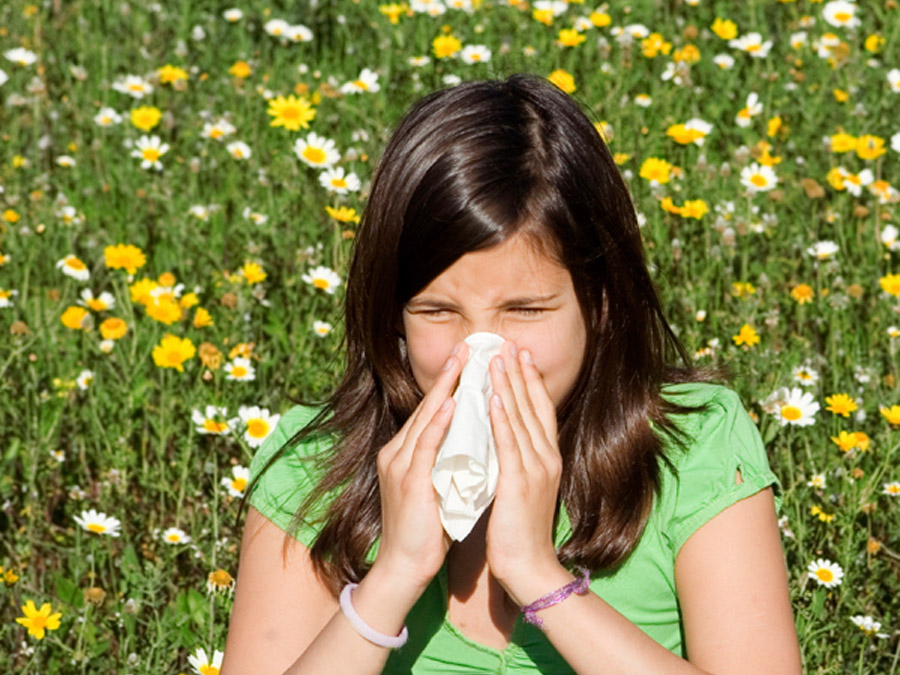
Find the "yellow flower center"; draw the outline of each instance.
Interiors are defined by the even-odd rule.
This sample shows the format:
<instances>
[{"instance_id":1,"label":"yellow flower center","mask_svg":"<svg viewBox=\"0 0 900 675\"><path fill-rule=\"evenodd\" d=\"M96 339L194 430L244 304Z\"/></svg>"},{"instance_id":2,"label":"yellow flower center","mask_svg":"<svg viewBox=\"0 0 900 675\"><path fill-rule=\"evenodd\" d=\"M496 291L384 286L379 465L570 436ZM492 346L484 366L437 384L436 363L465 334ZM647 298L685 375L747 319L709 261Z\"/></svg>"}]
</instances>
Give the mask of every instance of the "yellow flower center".
<instances>
[{"instance_id":1,"label":"yellow flower center","mask_svg":"<svg viewBox=\"0 0 900 675\"><path fill-rule=\"evenodd\" d=\"M330 285L327 280L321 278L317 278L313 280L313 284L316 288L323 289L327 289Z\"/></svg>"},{"instance_id":2,"label":"yellow flower center","mask_svg":"<svg viewBox=\"0 0 900 675\"><path fill-rule=\"evenodd\" d=\"M98 523L90 523L86 526L88 530L96 533L102 533L106 532L107 528L106 526Z\"/></svg>"},{"instance_id":3,"label":"yellow flower center","mask_svg":"<svg viewBox=\"0 0 900 675\"><path fill-rule=\"evenodd\" d=\"M355 86L365 91L368 91L369 87L368 86L364 81L360 80L355 80L353 83Z\"/></svg>"},{"instance_id":4,"label":"yellow flower center","mask_svg":"<svg viewBox=\"0 0 900 675\"><path fill-rule=\"evenodd\" d=\"M206 664L200 666L200 671L201 675L219 675L219 669L211 665Z\"/></svg>"},{"instance_id":5,"label":"yellow flower center","mask_svg":"<svg viewBox=\"0 0 900 675\"><path fill-rule=\"evenodd\" d=\"M246 488L247 484L247 480L241 477L233 479L231 483L231 487L236 491L241 492Z\"/></svg>"},{"instance_id":6,"label":"yellow flower center","mask_svg":"<svg viewBox=\"0 0 900 675\"><path fill-rule=\"evenodd\" d=\"M319 148L309 146L303 150L303 157L310 162L316 164L323 163L326 158L326 153L320 148Z\"/></svg>"},{"instance_id":7,"label":"yellow flower center","mask_svg":"<svg viewBox=\"0 0 900 675\"><path fill-rule=\"evenodd\" d=\"M245 377L248 372L246 368L242 366L234 366L231 372L232 376L238 378Z\"/></svg>"},{"instance_id":8,"label":"yellow flower center","mask_svg":"<svg viewBox=\"0 0 900 675\"><path fill-rule=\"evenodd\" d=\"M223 422L218 422L214 420L210 419L206 419L203 424L203 428L207 431L213 433L221 433L227 428L227 424Z\"/></svg>"},{"instance_id":9,"label":"yellow flower center","mask_svg":"<svg viewBox=\"0 0 900 675\"><path fill-rule=\"evenodd\" d=\"M269 425L265 420L259 419L252 419L248 421L248 434L254 438L263 438L269 433Z\"/></svg>"},{"instance_id":10,"label":"yellow flower center","mask_svg":"<svg viewBox=\"0 0 900 675\"><path fill-rule=\"evenodd\" d=\"M133 83L129 85L129 89L132 91L142 91L145 89L144 88L143 84L139 83Z\"/></svg>"},{"instance_id":11,"label":"yellow flower center","mask_svg":"<svg viewBox=\"0 0 900 675\"><path fill-rule=\"evenodd\" d=\"M88 302L88 306L95 311L101 311L106 309L106 303L98 299L93 299Z\"/></svg>"},{"instance_id":12,"label":"yellow flower center","mask_svg":"<svg viewBox=\"0 0 900 675\"><path fill-rule=\"evenodd\" d=\"M332 186L340 189L347 188L347 183L345 179L341 178L336 178L331 181Z\"/></svg>"},{"instance_id":13,"label":"yellow flower center","mask_svg":"<svg viewBox=\"0 0 900 675\"><path fill-rule=\"evenodd\" d=\"M226 587L230 585L233 580L231 575L225 569L219 569L209 574L209 580L218 587Z\"/></svg>"},{"instance_id":14,"label":"yellow flower center","mask_svg":"<svg viewBox=\"0 0 900 675\"><path fill-rule=\"evenodd\" d=\"M781 413L782 417L787 420L792 421L796 421L802 417L802 412L799 408L790 405L782 406Z\"/></svg>"},{"instance_id":15,"label":"yellow flower center","mask_svg":"<svg viewBox=\"0 0 900 675\"><path fill-rule=\"evenodd\" d=\"M39 614L31 617L31 628L40 630L45 628L48 621L48 617Z\"/></svg>"},{"instance_id":16,"label":"yellow flower center","mask_svg":"<svg viewBox=\"0 0 900 675\"><path fill-rule=\"evenodd\" d=\"M217 128L213 128L209 133L209 137L212 139L217 139L221 138L224 134L221 130Z\"/></svg>"},{"instance_id":17,"label":"yellow flower center","mask_svg":"<svg viewBox=\"0 0 900 675\"><path fill-rule=\"evenodd\" d=\"M824 568L821 568L816 571L816 575L819 580L823 582L830 582L834 580L834 575L832 571Z\"/></svg>"},{"instance_id":18,"label":"yellow flower center","mask_svg":"<svg viewBox=\"0 0 900 675\"><path fill-rule=\"evenodd\" d=\"M155 162L160 158L161 154L159 150L155 148L146 148L142 150L142 155L143 159L151 162Z\"/></svg>"},{"instance_id":19,"label":"yellow flower center","mask_svg":"<svg viewBox=\"0 0 900 675\"><path fill-rule=\"evenodd\" d=\"M767 181L765 177L761 174L752 174L750 181L752 183L758 187L763 187L767 185Z\"/></svg>"},{"instance_id":20,"label":"yellow flower center","mask_svg":"<svg viewBox=\"0 0 900 675\"><path fill-rule=\"evenodd\" d=\"M181 537L176 533L170 533L167 537L168 540L172 542L176 542L180 541Z\"/></svg>"},{"instance_id":21,"label":"yellow flower center","mask_svg":"<svg viewBox=\"0 0 900 675\"><path fill-rule=\"evenodd\" d=\"M172 349L165 353L166 362L172 364L180 364L183 359L180 351Z\"/></svg>"},{"instance_id":22,"label":"yellow flower center","mask_svg":"<svg viewBox=\"0 0 900 675\"><path fill-rule=\"evenodd\" d=\"M900 494L900 486L896 485L889 485L887 488L887 492L892 495L896 494Z\"/></svg>"},{"instance_id":23,"label":"yellow flower center","mask_svg":"<svg viewBox=\"0 0 900 675\"><path fill-rule=\"evenodd\" d=\"M758 44L752 44L752 45L747 46L746 51L751 52L755 52L760 50L762 45Z\"/></svg>"},{"instance_id":24,"label":"yellow flower center","mask_svg":"<svg viewBox=\"0 0 900 675\"><path fill-rule=\"evenodd\" d=\"M297 120L300 116L300 111L298 107L294 106L286 105L279 111L282 118L290 120Z\"/></svg>"},{"instance_id":25,"label":"yellow flower center","mask_svg":"<svg viewBox=\"0 0 900 675\"><path fill-rule=\"evenodd\" d=\"M853 16L852 13L842 12L837 12L834 17L838 22L845 23L851 20Z\"/></svg>"},{"instance_id":26,"label":"yellow flower center","mask_svg":"<svg viewBox=\"0 0 900 675\"><path fill-rule=\"evenodd\" d=\"M66 266L74 270L82 270L86 269L85 264L79 259L75 258L71 258L66 262Z\"/></svg>"}]
</instances>

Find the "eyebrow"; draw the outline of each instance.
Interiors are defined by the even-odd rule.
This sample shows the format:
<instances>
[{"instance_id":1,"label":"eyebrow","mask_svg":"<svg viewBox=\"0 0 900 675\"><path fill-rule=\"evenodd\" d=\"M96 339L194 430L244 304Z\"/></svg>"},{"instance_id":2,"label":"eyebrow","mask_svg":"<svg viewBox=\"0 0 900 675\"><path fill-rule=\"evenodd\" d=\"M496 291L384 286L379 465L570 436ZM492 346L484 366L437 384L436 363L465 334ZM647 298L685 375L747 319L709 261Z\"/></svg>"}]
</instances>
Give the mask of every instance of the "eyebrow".
<instances>
[{"instance_id":1,"label":"eyebrow","mask_svg":"<svg viewBox=\"0 0 900 675\"><path fill-rule=\"evenodd\" d=\"M524 296L510 299L498 305L498 308L505 308L546 303L556 299L562 294L558 292L549 295L541 296ZM416 309L430 307L448 308L455 309L458 307L453 303L426 296L427 297L414 298L409 301L406 306L407 309Z\"/></svg>"}]
</instances>

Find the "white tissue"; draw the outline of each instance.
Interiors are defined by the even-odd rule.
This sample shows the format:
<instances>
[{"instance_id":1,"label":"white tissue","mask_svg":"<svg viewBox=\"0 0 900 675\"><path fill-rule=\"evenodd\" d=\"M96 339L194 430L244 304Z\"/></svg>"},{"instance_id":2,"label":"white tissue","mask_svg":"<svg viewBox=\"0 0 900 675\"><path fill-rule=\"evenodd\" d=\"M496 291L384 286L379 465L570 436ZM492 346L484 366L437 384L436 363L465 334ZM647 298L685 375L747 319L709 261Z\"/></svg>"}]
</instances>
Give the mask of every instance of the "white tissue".
<instances>
[{"instance_id":1,"label":"white tissue","mask_svg":"<svg viewBox=\"0 0 900 675\"><path fill-rule=\"evenodd\" d=\"M469 348L469 355L460 377L459 385L453 396L456 406L445 440L437 456L432 473L433 484L440 498L439 509L441 520L445 530L456 542L466 537L494 498L499 473L497 455L489 414L489 401L493 391L489 371L489 360L500 351L504 338L493 333L480 332L469 335L465 340Z\"/></svg>"}]
</instances>

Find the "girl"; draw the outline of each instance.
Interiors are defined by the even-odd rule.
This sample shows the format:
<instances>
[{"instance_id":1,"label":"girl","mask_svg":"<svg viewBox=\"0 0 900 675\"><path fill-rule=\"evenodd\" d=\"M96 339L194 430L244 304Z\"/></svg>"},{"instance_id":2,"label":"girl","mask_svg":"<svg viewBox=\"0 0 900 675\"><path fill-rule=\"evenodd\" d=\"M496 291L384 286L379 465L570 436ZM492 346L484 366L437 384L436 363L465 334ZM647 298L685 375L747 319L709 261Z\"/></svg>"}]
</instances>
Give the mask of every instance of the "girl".
<instances>
[{"instance_id":1,"label":"girl","mask_svg":"<svg viewBox=\"0 0 900 675\"><path fill-rule=\"evenodd\" d=\"M618 169L596 130L574 101L545 80L519 74L504 81L470 82L424 97L400 122L381 159L355 245L345 300L347 372L325 406L292 408L260 449L251 466L250 502L223 673L676 673L798 673L800 661L777 522L778 485L755 427L730 390L703 382L703 373L669 364L684 353L666 322L646 268L635 211ZM468 355L464 337L478 331L496 332L507 340L491 364L490 416L500 467L494 501L468 537L452 545L441 524L430 472L455 408L451 395Z\"/></svg>"}]
</instances>

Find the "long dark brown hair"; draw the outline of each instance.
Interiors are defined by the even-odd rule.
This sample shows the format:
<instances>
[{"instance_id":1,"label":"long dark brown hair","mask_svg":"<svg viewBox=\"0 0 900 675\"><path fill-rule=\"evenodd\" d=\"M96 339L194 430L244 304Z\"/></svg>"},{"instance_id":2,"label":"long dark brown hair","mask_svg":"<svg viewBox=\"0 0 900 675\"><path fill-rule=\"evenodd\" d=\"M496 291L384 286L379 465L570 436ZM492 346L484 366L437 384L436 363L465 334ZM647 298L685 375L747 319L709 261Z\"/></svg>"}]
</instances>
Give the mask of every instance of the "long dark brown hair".
<instances>
[{"instance_id":1,"label":"long dark brown hair","mask_svg":"<svg viewBox=\"0 0 900 675\"><path fill-rule=\"evenodd\" d=\"M329 452L316 457L323 476L294 516L294 526L328 493L335 491L310 554L317 572L336 595L345 582L358 580L367 573L366 554L381 532L381 510L376 461L377 453L397 432L422 398L406 356L401 316L405 304L464 254L492 247L522 231L569 270L588 331L582 368L570 393L558 408L559 442L564 464L558 499L565 503L574 532L558 551L560 562L608 569L623 561L639 540L660 482L660 462L665 462L664 440L682 441L669 415L686 410L661 397L662 384L705 378L688 367L688 357L665 320L646 266L634 205L616 164L594 126L574 100L543 78L519 74L502 81L467 82L426 96L411 107L394 132L379 164L356 240L348 278L345 308L345 375L316 416L285 448L311 436L325 434L336 439ZM684 368L669 365L680 359Z\"/></svg>"}]
</instances>

